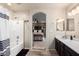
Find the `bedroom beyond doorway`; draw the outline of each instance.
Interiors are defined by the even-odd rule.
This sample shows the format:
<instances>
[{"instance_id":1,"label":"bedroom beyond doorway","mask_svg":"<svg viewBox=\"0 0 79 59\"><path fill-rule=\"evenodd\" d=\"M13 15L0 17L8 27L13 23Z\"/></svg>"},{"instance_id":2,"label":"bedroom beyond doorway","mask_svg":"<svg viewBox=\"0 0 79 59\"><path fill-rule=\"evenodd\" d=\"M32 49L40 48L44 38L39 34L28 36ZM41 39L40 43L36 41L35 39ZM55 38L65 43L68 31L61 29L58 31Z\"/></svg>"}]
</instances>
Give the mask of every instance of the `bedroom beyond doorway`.
<instances>
[{"instance_id":1,"label":"bedroom beyond doorway","mask_svg":"<svg viewBox=\"0 0 79 59\"><path fill-rule=\"evenodd\" d=\"M46 14L42 12L39 12L34 14L32 20L33 18L32 22L33 20L32 28L33 26L32 30L33 34L33 48L38 49L44 49L45 48L45 44L46 34Z\"/></svg>"}]
</instances>

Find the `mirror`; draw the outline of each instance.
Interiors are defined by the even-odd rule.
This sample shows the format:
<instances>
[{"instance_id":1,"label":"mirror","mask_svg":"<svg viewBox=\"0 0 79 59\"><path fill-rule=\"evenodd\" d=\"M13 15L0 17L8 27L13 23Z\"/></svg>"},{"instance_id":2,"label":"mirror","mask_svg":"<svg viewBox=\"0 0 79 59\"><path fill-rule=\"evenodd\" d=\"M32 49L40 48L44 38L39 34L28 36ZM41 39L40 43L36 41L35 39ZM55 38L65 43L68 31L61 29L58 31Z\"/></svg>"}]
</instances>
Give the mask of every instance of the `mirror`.
<instances>
[{"instance_id":1,"label":"mirror","mask_svg":"<svg viewBox=\"0 0 79 59\"><path fill-rule=\"evenodd\" d=\"M67 31L74 31L74 18L68 18L66 22L67 25L66 28Z\"/></svg>"},{"instance_id":2,"label":"mirror","mask_svg":"<svg viewBox=\"0 0 79 59\"><path fill-rule=\"evenodd\" d=\"M56 30L59 31L64 31L65 29L65 24L64 19L57 19L56 22Z\"/></svg>"}]
</instances>

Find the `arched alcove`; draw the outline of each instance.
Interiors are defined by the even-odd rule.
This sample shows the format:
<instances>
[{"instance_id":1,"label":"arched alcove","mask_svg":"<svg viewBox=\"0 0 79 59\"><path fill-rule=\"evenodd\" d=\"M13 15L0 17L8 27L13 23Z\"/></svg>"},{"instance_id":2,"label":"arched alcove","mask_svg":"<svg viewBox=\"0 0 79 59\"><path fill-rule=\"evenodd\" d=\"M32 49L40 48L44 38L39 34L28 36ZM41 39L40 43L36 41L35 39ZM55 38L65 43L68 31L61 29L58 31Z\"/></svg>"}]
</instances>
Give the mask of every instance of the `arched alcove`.
<instances>
[{"instance_id":1,"label":"arched alcove","mask_svg":"<svg viewBox=\"0 0 79 59\"><path fill-rule=\"evenodd\" d=\"M39 13L35 13L32 18L34 22L36 20L39 22L46 22L46 14L42 12L37 12Z\"/></svg>"},{"instance_id":2,"label":"arched alcove","mask_svg":"<svg viewBox=\"0 0 79 59\"><path fill-rule=\"evenodd\" d=\"M32 22L33 22L32 27L33 27L33 45L34 47L39 47L40 46L41 47L42 45L39 44L39 42L36 41L40 41L41 42L41 44L43 44L44 45L43 41L46 39L46 14L42 12L37 12L37 13L33 14L33 16L32 16ZM45 45L44 48L45 48ZM34 43L35 42L35 43ZM36 42L37 42L37 43ZM38 44L37 44L38 43ZM38 46L39 45L39 46Z\"/></svg>"}]
</instances>

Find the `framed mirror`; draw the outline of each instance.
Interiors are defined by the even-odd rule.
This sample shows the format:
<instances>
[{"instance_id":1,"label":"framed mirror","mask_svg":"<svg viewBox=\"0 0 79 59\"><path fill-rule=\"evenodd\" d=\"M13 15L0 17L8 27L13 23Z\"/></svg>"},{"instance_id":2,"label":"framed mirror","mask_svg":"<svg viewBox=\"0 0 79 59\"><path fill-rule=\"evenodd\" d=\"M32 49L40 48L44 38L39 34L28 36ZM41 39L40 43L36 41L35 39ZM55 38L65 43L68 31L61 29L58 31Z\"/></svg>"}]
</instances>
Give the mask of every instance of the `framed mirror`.
<instances>
[{"instance_id":1,"label":"framed mirror","mask_svg":"<svg viewBox=\"0 0 79 59\"><path fill-rule=\"evenodd\" d=\"M65 29L65 23L64 19L57 19L56 22L56 30L59 31L64 31Z\"/></svg>"},{"instance_id":2,"label":"framed mirror","mask_svg":"<svg viewBox=\"0 0 79 59\"><path fill-rule=\"evenodd\" d=\"M74 27L75 23L74 25L74 18L68 18L66 22L66 26L67 24L66 29L68 31L74 31L75 30Z\"/></svg>"}]
</instances>

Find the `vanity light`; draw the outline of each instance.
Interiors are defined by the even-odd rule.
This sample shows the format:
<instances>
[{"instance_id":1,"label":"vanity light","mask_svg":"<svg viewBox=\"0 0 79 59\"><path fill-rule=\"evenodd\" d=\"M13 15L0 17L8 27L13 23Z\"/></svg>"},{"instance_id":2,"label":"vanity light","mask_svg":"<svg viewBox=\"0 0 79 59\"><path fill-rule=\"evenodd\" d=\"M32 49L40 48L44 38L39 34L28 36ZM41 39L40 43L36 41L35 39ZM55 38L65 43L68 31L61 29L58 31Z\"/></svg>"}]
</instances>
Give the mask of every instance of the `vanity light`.
<instances>
[{"instance_id":1,"label":"vanity light","mask_svg":"<svg viewBox=\"0 0 79 59\"><path fill-rule=\"evenodd\" d=\"M75 8L74 10L73 10L67 14L69 15L67 16L72 16L77 14L77 12Z\"/></svg>"},{"instance_id":2,"label":"vanity light","mask_svg":"<svg viewBox=\"0 0 79 59\"><path fill-rule=\"evenodd\" d=\"M77 6L76 9L79 10L79 6Z\"/></svg>"},{"instance_id":3,"label":"vanity light","mask_svg":"<svg viewBox=\"0 0 79 59\"><path fill-rule=\"evenodd\" d=\"M64 19L60 19L56 22L60 22L64 21Z\"/></svg>"},{"instance_id":4,"label":"vanity light","mask_svg":"<svg viewBox=\"0 0 79 59\"><path fill-rule=\"evenodd\" d=\"M77 6L76 9L76 13L79 13L79 6Z\"/></svg>"},{"instance_id":5,"label":"vanity light","mask_svg":"<svg viewBox=\"0 0 79 59\"><path fill-rule=\"evenodd\" d=\"M76 15L77 12L75 8L73 11L72 9L72 15Z\"/></svg>"},{"instance_id":6,"label":"vanity light","mask_svg":"<svg viewBox=\"0 0 79 59\"><path fill-rule=\"evenodd\" d=\"M68 16L72 16L72 13L70 12L69 11Z\"/></svg>"},{"instance_id":7,"label":"vanity light","mask_svg":"<svg viewBox=\"0 0 79 59\"><path fill-rule=\"evenodd\" d=\"M4 7L0 5L0 9Z\"/></svg>"},{"instance_id":8,"label":"vanity light","mask_svg":"<svg viewBox=\"0 0 79 59\"><path fill-rule=\"evenodd\" d=\"M69 16L76 15L78 12L79 14L79 6L78 6L70 12L68 14Z\"/></svg>"}]
</instances>

